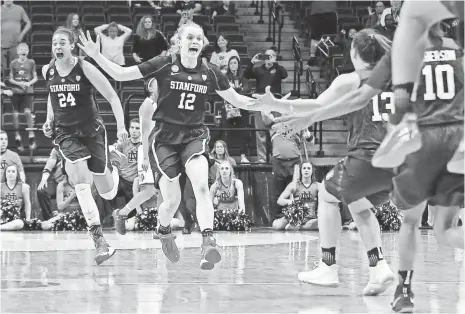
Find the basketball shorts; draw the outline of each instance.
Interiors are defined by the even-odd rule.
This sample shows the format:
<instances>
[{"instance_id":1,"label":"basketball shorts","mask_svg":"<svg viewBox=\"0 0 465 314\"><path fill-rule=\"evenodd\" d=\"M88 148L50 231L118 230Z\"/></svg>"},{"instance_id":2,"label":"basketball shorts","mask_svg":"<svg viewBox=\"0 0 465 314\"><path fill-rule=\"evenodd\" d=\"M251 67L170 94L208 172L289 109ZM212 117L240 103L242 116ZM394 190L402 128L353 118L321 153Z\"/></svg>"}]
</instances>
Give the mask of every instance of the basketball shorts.
<instances>
[{"instance_id":1,"label":"basketball shorts","mask_svg":"<svg viewBox=\"0 0 465 314\"><path fill-rule=\"evenodd\" d=\"M33 96L22 94L13 94L11 97L11 101L13 112L21 112L27 110L33 111L32 105L33 103Z\"/></svg>"},{"instance_id":2,"label":"basketball shorts","mask_svg":"<svg viewBox=\"0 0 465 314\"><path fill-rule=\"evenodd\" d=\"M142 167L143 159L143 148L141 144L138 148L138 172L140 180L139 183L140 185L147 184L154 184L154 179L151 167L149 166L148 170L144 171Z\"/></svg>"},{"instance_id":3,"label":"basketball shorts","mask_svg":"<svg viewBox=\"0 0 465 314\"><path fill-rule=\"evenodd\" d=\"M75 126L63 127L57 126L54 130L54 134L55 136L53 142L66 162L75 163L79 161L87 160L89 170L95 174L104 174L106 170L109 154L106 131L104 124L101 120L94 120L88 123Z\"/></svg>"},{"instance_id":4,"label":"basketball shorts","mask_svg":"<svg viewBox=\"0 0 465 314\"><path fill-rule=\"evenodd\" d=\"M463 136L464 128L462 122L458 124L420 128L420 132L422 137L422 146L420 150L407 156L406 160L402 166L398 168L397 173L393 180L394 189L392 195L392 201L399 209L410 209L417 205L423 201L428 200L430 205L449 206L463 206L464 200L464 176L459 174L451 173L447 171L447 164L454 154Z\"/></svg>"},{"instance_id":5,"label":"basketball shorts","mask_svg":"<svg viewBox=\"0 0 465 314\"><path fill-rule=\"evenodd\" d=\"M348 156L337 163L333 169L329 171L324 182L326 190L340 201L348 205L355 201L365 198L375 206L379 206L389 201L390 193L392 189L392 184L393 172L385 169L376 168L371 165L371 162L365 159Z\"/></svg>"},{"instance_id":6,"label":"basketball shorts","mask_svg":"<svg viewBox=\"0 0 465 314\"><path fill-rule=\"evenodd\" d=\"M149 150L149 159L153 174L155 185L158 186L159 179L163 176L172 181L178 179L181 174L185 169L186 164L194 157L203 155L208 159L208 145L210 137L208 128L204 126L196 128L189 128L177 125L173 125L161 122L157 122L149 138L150 147Z\"/></svg>"}]
</instances>

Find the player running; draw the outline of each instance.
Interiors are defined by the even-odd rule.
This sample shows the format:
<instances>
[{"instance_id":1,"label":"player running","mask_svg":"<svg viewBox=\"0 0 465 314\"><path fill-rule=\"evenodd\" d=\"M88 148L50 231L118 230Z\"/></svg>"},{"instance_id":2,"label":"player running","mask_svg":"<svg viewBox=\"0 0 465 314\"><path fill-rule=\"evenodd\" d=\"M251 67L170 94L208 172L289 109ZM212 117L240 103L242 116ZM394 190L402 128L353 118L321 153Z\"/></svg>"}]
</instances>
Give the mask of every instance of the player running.
<instances>
[{"instance_id":1,"label":"player running","mask_svg":"<svg viewBox=\"0 0 465 314\"><path fill-rule=\"evenodd\" d=\"M342 201L348 205L367 251L370 269L370 277L368 285L364 288L363 295L376 295L385 291L395 278L383 256L381 248L381 238L379 224L370 208L387 203L392 184L392 172L371 166L371 157L386 134L383 123L388 118L387 111L392 109L390 85L375 86L379 93L374 95L368 107L365 100L357 109L347 109L342 102L333 103L346 94L366 85L376 85L368 80L375 65L390 48L390 41L370 28L358 32L352 43L351 55L356 71L352 73L338 76L327 90L315 100L300 99L294 100L277 100L267 89L267 94L258 97L257 103L248 108L278 111L285 113L300 112L289 116L285 116L275 119L275 128L282 132L297 133L318 121L351 113L347 118L349 125L349 156L340 161L327 175L319 190L318 199L318 221L322 251L322 262L312 271L299 273L299 279L309 283L328 286L335 286L339 284L338 270L335 258L336 247L340 235L341 223L338 203Z\"/></svg>"},{"instance_id":2,"label":"player running","mask_svg":"<svg viewBox=\"0 0 465 314\"><path fill-rule=\"evenodd\" d=\"M150 146L149 152L144 152L144 164L150 163L154 178L160 189L163 201L159 208L159 221L158 234L162 244L162 250L170 261L177 262L180 258L174 235L171 231L170 222L179 206L181 199L179 177L184 170L191 181L197 204L197 216L203 237L201 259L201 269L211 270L221 259L220 252L213 234L214 211L208 188L208 152L209 130L204 124L204 118L208 93L215 91L232 104L243 109L252 99L238 94L230 86L228 80L217 67L212 64L199 59L205 36L201 27L194 23L188 23L180 27L176 44L178 53L165 57L156 57L139 65L130 67L121 67L109 61L99 53L100 40L97 36L97 42L93 42L89 33L80 35L82 44L80 47L102 67L110 76L119 81L156 78L159 90L158 103L153 116L156 123L149 137L149 143L143 143L143 147Z\"/></svg>"},{"instance_id":3,"label":"player running","mask_svg":"<svg viewBox=\"0 0 465 314\"><path fill-rule=\"evenodd\" d=\"M74 47L74 35L69 29L59 28L54 33L52 43L53 59L50 64L43 67L42 71L48 89L47 119L43 127L44 134L52 139L65 161L65 170L74 186L77 197L88 226L97 251L95 260L98 265L111 257L115 251L103 237L98 208L92 196L91 185L94 182L100 195L104 198L110 200L116 195L118 184L118 172L109 170L107 139L105 127L98 113L98 107L94 97L94 89L98 90L110 103L117 122L118 136L121 140L126 140L128 135L124 125L124 117L122 108L119 98L104 75L88 62L73 56L71 52Z\"/></svg>"}]
</instances>

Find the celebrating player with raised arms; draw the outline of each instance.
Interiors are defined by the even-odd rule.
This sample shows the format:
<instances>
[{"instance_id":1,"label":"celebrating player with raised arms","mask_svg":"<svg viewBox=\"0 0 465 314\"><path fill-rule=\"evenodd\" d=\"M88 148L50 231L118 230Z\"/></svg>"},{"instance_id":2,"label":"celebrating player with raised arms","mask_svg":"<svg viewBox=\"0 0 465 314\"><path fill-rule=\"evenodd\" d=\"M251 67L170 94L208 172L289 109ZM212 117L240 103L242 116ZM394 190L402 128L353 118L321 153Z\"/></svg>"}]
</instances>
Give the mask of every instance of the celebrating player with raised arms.
<instances>
[{"instance_id":1,"label":"celebrating player with raised arms","mask_svg":"<svg viewBox=\"0 0 465 314\"><path fill-rule=\"evenodd\" d=\"M72 51L74 47L74 35L69 29L60 28L54 32L52 44L53 60L41 70L47 83L48 96L47 113L47 120L43 127L45 135L53 138L54 143L58 148L65 161L65 169L71 182L75 187L76 195L84 215L97 251L95 258L96 263L100 264L112 256L115 251L106 241L103 236L98 209L91 192L91 184L94 182L101 196L106 199L113 199L116 195L119 177L115 168L113 172L108 168L108 154L107 139L105 127L99 115L94 93L94 88L100 92L110 103L116 118L118 130L118 137L122 140L127 140L127 132L124 126L124 116L120 100L112 87L104 75L88 62L72 55Z\"/></svg>"},{"instance_id":2,"label":"celebrating player with raised arms","mask_svg":"<svg viewBox=\"0 0 465 314\"><path fill-rule=\"evenodd\" d=\"M170 227L170 222L181 201L181 192L178 178L184 170L191 181L197 204L197 216L203 237L201 260L201 269L213 269L214 265L220 261L221 256L213 234L214 211L208 188L208 152L209 130L204 124L204 118L208 93L216 91L229 102L240 108L245 108L251 99L238 94L230 86L228 80L217 67L210 63L202 61L199 56L204 43L204 34L202 28L194 23L188 23L180 27L176 44L178 52L166 57L156 57L139 65L130 67L121 67L109 61L100 54L99 36L94 43L88 33L87 38L82 34L80 47L102 67L110 76L119 81L125 81L146 78L155 78L158 84L158 102L153 118L155 125L149 137L149 152L144 151L144 160L149 160L154 176L155 182L159 187L164 201L159 208L159 221L158 234L162 244L163 251L170 261L175 262L179 260L179 251Z\"/></svg>"},{"instance_id":3,"label":"celebrating player with raised arms","mask_svg":"<svg viewBox=\"0 0 465 314\"><path fill-rule=\"evenodd\" d=\"M376 64L390 48L390 41L372 29L366 29L357 33L352 41L351 56L356 72L338 76L327 90L316 99L303 99L289 100L275 99L269 91L264 95L255 95L258 99L255 104L247 108L262 110L268 109L288 113L293 111L297 113L275 119L275 128L282 132L297 133L318 121L350 113L347 117L349 125L349 156L340 161L327 175L325 180L318 190L318 222L322 252L322 262L312 271L299 274L299 280L315 284L333 286L339 284L338 269L336 263L336 247L340 233L341 221L338 204L341 200L348 205L368 254L370 269L370 278L368 284L363 291L364 295L376 295L385 291L395 278L383 256L381 248L381 238L378 221L370 208L387 203L392 184L392 172L371 166L371 158L386 134L383 123L388 117L387 111L392 108L390 86L385 84L381 86L369 79ZM349 110L339 99L365 85L373 86L376 92L367 107L365 100L360 104L352 103Z\"/></svg>"}]
</instances>

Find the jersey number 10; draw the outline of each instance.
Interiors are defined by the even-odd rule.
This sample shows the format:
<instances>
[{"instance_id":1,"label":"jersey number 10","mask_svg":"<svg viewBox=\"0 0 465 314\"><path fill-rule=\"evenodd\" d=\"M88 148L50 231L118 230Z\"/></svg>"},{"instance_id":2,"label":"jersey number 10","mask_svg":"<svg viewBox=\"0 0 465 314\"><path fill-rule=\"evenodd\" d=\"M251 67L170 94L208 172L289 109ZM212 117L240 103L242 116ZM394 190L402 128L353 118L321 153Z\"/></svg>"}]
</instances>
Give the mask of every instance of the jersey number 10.
<instances>
[{"instance_id":1,"label":"jersey number 10","mask_svg":"<svg viewBox=\"0 0 465 314\"><path fill-rule=\"evenodd\" d=\"M76 106L76 104L74 96L70 93L64 94L66 93L59 93L58 96L59 104L61 108Z\"/></svg>"},{"instance_id":2,"label":"jersey number 10","mask_svg":"<svg viewBox=\"0 0 465 314\"><path fill-rule=\"evenodd\" d=\"M423 67L422 72L423 77L424 75L425 93L422 98L426 101L433 101L437 99L446 100L452 100L455 96L455 92L454 69L450 64L442 64L434 66L432 65L427 65ZM413 102L415 102L417 98L418 83L416 83L413 90L411 100ZM434 88L434 81L436 84L436 88ZM446 81L444 81L444 73L445 77Z\"/></svg>"}]
</instances>

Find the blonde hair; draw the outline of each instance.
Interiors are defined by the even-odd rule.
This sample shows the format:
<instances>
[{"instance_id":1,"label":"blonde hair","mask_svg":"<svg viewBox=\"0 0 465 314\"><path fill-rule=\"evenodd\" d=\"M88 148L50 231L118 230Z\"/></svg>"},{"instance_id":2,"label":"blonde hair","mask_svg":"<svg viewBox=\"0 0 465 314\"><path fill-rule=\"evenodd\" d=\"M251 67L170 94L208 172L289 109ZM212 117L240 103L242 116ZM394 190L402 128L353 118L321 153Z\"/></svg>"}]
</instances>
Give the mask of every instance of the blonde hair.
<instances>
[{"instance_id":1,"label":"blonde hair","mask_svg":"<svg viewBox=\"0 0 465 314\"><path fill-rule=\"evenodd\" d=\"M154 20L152 16L150 15L144 15L140 20L136 29L136 34L140 37L148 40L155 37L158 30L155 27ZM147 18L150 18L152 22L152 27L148 30L144 27L144 23Z\"/></svg>"},{"instance_id":2,"label":"blonde hair","mask_svg":"<svg viewBox=\"0 0 465 314\"><path fill-rule=\"evenodd\" d=\"M216 188L218 189L221 184L223 184L221 180L221 176L220 171L222 165L226 164L229 166L230 170L230 176L229 174L230 184L229 189L230 195L234 195L233 194L235 188L234 181L236 178L234 173L234 169L230 162L227 160L225 160L220 163L218 168L217 170L215 182L217 186Z\"/></svg>"},{"instance_id":3,"label":"blonde hair","mask_svg":"<svg viewBox=\"0 0 465 314\"><path fill-rule=\"evenodd\" d=\"M198 28L203 31L202 32L204 38L205 36L202 27L196 23L193 22L189 20L188 21L180 26L175 33L169 42L173 43L168 51L167 55L171 55L178 54L180 50L180 44L182 35L185 29L189 27L194 27Z\"/></svg>"}]
</instances>

